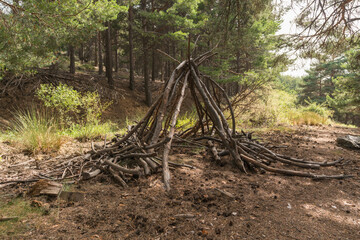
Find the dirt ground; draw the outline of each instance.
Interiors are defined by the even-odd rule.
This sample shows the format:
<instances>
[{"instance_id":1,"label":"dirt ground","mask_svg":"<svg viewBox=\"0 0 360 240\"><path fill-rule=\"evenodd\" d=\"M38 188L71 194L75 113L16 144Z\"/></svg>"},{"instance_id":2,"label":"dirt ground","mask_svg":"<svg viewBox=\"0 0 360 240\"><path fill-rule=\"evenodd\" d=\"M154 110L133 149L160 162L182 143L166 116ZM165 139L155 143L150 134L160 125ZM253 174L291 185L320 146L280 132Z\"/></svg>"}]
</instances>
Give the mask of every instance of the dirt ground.
<instances>
[{"instance_id":1,"label":"dirt ground","mask_svg":"<svg viewBox=\"0 0 360 240\"><path fill-rule=\"evenodd\" d=\"M215 164L197 149L174 149L171 160L193 165L197 169L179 168L172 170L172 193L165 193L162 186L161 173L131 181L129 189L124 189L107 176L100 175L93 179L75 184L71 187L74 191L79 191L85 193L85 200L77 202L63 202L40 199L51 204L49 214L27 220L28 231L12 238L17 239L355 239L359 239L360 235L360 152L341 148L335 145L335 137L347 134L360 134L359 129L332 127L315 127L305 126L291 128L286 131L272 131L261 135L262 140L281 147L273 150L295 157L316 161L335 160L343 156L344 160L340 165L317 170L318 173L344 174L353 174L354 178L343 180L323 180L319 181L298 177L283 176L270 173L260 174L242 174L231 164L220 166ZM20 194L29 188L31 184L19 184L0 187L0 194L11 196ZM231 193L233 197L227 196L220 191Z\"/></svg>"}]
</instances>

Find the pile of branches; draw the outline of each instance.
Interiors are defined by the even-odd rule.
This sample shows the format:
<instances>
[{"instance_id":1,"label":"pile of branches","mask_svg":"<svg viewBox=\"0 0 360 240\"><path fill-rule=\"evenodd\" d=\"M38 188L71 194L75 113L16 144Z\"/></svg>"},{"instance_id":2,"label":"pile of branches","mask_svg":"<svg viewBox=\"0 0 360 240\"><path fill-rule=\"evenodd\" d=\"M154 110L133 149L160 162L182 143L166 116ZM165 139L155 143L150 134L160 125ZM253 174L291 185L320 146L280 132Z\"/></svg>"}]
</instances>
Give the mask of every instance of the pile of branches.
<instances>
[{"instance_id":1,"label":"pile of branches","mask_svg":"<svg viewBox=\"0 0 360 240\"><path fill-rule=\"evenodd\" d=\"M169 161L169 154L174 140L187 142L192 144L203 145L204 140L215 161L221 161L221 156L230 155L233 162L242 172L267 171L286 175L306 177L317 179L334 178L339 179L349 177L345 175L318 175L311 172L293 170L285 168L278 168L270 165L278 161L286 166L316 169L337 164L341 160L332 162L314 162L301 160L278 154L244 136L244 133L239 134L236 130L234 113L230 102L223 88L211 78L200 73L198 66L213 55L212 50L194 59L189 56L187 60L180 62L172 58L178 65L165 85L161 95L156 102L152 105L143 119L134 126L129 127L128 132L125 136L116 138L111 142L104 142L104 146L92 146L92 150L85 156L85 160L95 163L97 169L91 172L84 172L83 177L89 177L102 171L110 172L125 188L127 176L135 176L146 175L156 172L162 167L164 185L166 190L170 191L170 177L169 164L177 165ZM182 132L176 134L176 123L184 99L186 94L190 94L196 108L198 120L194 127L189 128ZM230 114L229 119L224 114L223 109L227 109ZM221 99L225 99L225 104L221 104ZM231 128L228 123L228 119L231 123Z\"/></svg>"}]
</instances>

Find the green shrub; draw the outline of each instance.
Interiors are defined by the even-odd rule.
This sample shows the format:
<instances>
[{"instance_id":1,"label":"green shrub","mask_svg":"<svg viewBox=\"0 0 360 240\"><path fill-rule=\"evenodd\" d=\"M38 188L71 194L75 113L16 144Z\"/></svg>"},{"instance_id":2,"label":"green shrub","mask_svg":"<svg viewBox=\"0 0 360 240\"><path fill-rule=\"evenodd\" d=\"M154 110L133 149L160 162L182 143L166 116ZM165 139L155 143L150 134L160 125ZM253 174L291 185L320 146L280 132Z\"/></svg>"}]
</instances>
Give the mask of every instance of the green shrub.
<instances>
[{"instance_id":1,"label":"green shrub","mask_svg":"<svg viewBox=\"0 0 360 240\"><path fill-rule=\"evenodd\" d=\"M102 104L98 93L96 92L86 92L81 98L81 106L83 110L84 114L83 115L83 121L84 121L89 124L97 124L100 120L102 114L111 104L111 102L107 102L103 104Z\"/></svg>"},{"instance_id":2,"label":"green shrub","mask_svg":"<svg viewBox=\"0 0 360 240\"><path fill-rule=\"evenodd\" d=\"M29 110L23 111L19 111L14 114L14 119L11 127L10 128L11 132L9 137L11 141L33 154L42 153L49 153L58 151L61 146L65 141L64 137L59 134L58 129L58 123L54 117L48 111L40 110L36 110L34 107Z\"/></svg>"},{"instance_id":3,"label":"green shrub","mask_svg":"<svg viewBox=\"0 0 360 240\"><path fill-rule=\"evenodd\" d=\"M300 108L303 112L312 112L316 113L320 116L325 118L329 118L332 117L333 113L334 112L329 109L323 104L319 104L315 102L305 101L307 104L307 105Z\"/></svg>"},{"instance_id":4,"label":"green shrub","mask_svg":"<svg viewBox=\"0 0 360 240\"><path fill-rule=\"evenodd\" d=\"M75 124L79 124L83 125L88 124L97 124L100 120L102 113L110 106L111 102L101 103L100 97L97 92L87 92L82 94L75 90L71 87L60 83L57 87L50 84L42 84L36 93L37 97L43 102L46 107L50 107L55 109L59 113L60 117L60 121L62 126L69 127Z\"/></svg>"},{"instance_id":5,"label":"green shrub","mask_svg":"<svg viewBox=\"0 0 360 240\"><path fill-rule=\"evenodd\" d=\"M39 89L36 92L37 97L43 102L46 107L53 108L57 110L60 116L60 121L62 125L70 125L74 122L73 117L80 111L78 106L81 106L81 95L75 90L71 87L60 83L57 87L50 84L41 84Z\"/></svg>"}]
</instances>

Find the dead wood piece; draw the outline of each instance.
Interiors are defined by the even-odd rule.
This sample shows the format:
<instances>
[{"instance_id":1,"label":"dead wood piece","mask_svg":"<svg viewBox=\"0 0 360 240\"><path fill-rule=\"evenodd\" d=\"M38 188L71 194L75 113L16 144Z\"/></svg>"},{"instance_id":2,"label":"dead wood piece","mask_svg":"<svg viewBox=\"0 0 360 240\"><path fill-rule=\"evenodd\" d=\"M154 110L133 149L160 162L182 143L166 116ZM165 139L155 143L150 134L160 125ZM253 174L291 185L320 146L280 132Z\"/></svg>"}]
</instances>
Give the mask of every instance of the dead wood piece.
<instances>
[{"instance_id":1,"label":"dead wood piece","mask_svg":"<svg viewBox=\"0 0 360 240\"><path fill-rule=\"evenodd\" d=\"M36 182L40 180L43 180L39 178L37 179L27 179L21 180L15 179L17 180L11 180L0 182L0 185L4 185L14 183L27 183Z\"/></svg>"},{"instance_id":2,"label":"dead wood piece","mask_svg":"<svg viewBox=\"0 0 360 240\"><path fill-rule=\"evenodd\" d=\"M146 161L141 158L138 158L137 160L142 167L144 168L144 172L146 176L150 175L151 173L149 166Z\"/></svg>"},{"instance_id":3,"label":"dead wood piece","mask_svg":"<svg viewBox=\"0 0 360 240\"><path fill-rule=\"evenodd\" d=\"M221 162L221 159L215 146L212 141L208 141L208 144L213 157L216 162Z\"/></svg>"},{"instance_id":4,"label":"dead wood piece","mask_svg":"<svg viewBox=\"0 0 360 240\"><path fill-rule=\"evenodd\" d=\"M147 164L151 167L151 169L155 172L157 171L158 167L157 163L150 158L146 158L143 160L145 160Z\"/></svg>"},{"instance_id":5,"label":"dead wood piece","mask_svg":"<svg viewBox=\"0 0 360 240\"><path fill-rule=\"evenodd\" d=\"M13 220L18 220L19 217L0 217L0 222L8 221Z\"/></svg>"},{"instance_id":6,"label":"dead wood piece","mask_svg":"<svg viewBox=\"0 0 360 240\"><path fill-rule=\"evenodd\" d=\"M82 175L83 180L87 180L96 176L100 174L101 172L101 170L100 169L96 169L96 170L89 172L83 172Z\"/></svg>"},{"instance_id":7,"label":"dead wood piece","mask_svg":"<svg viewBox=\"0 0 360 240\"><path fill-rule=\"evenodd\" d=\"M217 188L215 188L215 190L226 196L230 198L233 198L234 200L235 196L234 195L224 190L221 190Z\"/></svg>"},{"instance_id":8,"label":"dead wood piece","mask_svg":"<svg viewBox=\"0 0 360 240\"><path fill-rule=\"evenodd\" d=\"M129 154L120 156L120 159L131 158L138 158L153 157L157 155L156 153L131 153Z\"/></svg>"},{"instance_id":9,"label":"dead wood piece","mask_svg":"<svg viewBox=\"0 0 360 240\"><path fill-rule=\"evenodd\" d=\"M139 175L137 176L142 175L139 173L141 173L139 169L130 169L123 167L108 160L105 160L104 163L116 170L121 171L121 172L130 174L135 175Z\"/></svg>"},{"instance_id":10,"label":"dead wood piece","mask_svg":"<svg viewBox=\"0 0 360 240\"><path fill-rule=\"evenodd\" d=\"M13 165L10 165L9 168L17 167L20 166L25 165L32 162L37 161L34 159L33 159L23 162Z\"/></svg>"},{"instance_id":11,"label":"dead wood piece","mask_svg":"<svg viewBox=\"0 0 360 240\"><path fill-rule=\"evenodd\" d=\"M159 49L157 49L157 51L170 59L180 64L180 61L179 61L168 54Z\"/></svg>"},{"instance_id":12,"label":"dead wood piece","mask_svg":"<svg viewBox=\"0 0 360 240\"><path fill-rule=\"evenodd\" d=\"M241 157L245 159L247 161L255 165L256 166L260 167L267 171L271 172L278 173L285 175L294 176L307 177L319 180L326 179L342 179L354 177L351 175L317 175L313 173L284 169L276 168L268 166L257 161L245 155L241 154Z\"/></svg>"},{"instance_id":13,"label":"dead wood piece","mask_svg":"<svg viewBox=\"0 0 360 240\"><path fill-rule=\"evenodd\" d=\"M128 188L128 186L122 177L120 176L110 167L109 170L115 180L122 185L123 188Z\"/></svg>"},{"instance_id":14,"label":"dead wood piece","mask_svg":"<svg viewBox=\"0 0 360 240\"><path fill-rule=\"evenodd\" d=\"M195 218L196 216L196 215L188 213L184 214L178 214L173 217L177 218Z\"/></svg>"},{"instance_id":15,"label":"dead wood piece","mask_svg":"<svg viewBox=\"0 0 360 240\"><path fill-rule=\"evenodd\" d=\"M61 191L62 189L62 184L55 182L47 180L39 180L38 182L34 184L28 192L28 195L32 196L45 195L57 196Z\"/></svg>"},{"instance_id":16,"label":"dead wood piece","mask_svg":"<svg viewBox=\"0 0 360 240\"><path fill-rule=\"evenodd\" d=\"M168 135L168 138L170 138L170 141L165 144L165 148L164 149L162 165L163 169L163 178L166 191L170 191L170 175L168 163L168 157L170 150L172 141L175 131L176 122L178 114L180 113L180 109L185 95L185 91L188 83L187 80L188 80L189 72L185 77L185 78L182 89L181 90L181 94L179 99L174 113L172 117L170 131Z\"/></svg>"}]
</instances>

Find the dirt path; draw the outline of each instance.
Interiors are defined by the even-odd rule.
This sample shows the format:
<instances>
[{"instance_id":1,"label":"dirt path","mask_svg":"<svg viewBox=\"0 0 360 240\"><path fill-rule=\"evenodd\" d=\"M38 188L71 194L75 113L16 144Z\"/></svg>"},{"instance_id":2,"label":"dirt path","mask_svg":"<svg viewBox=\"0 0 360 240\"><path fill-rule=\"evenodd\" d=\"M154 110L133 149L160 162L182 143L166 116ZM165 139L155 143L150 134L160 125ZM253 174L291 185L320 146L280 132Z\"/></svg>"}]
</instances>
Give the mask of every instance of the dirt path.
<instances>
[{"instance_id":1,"label":"dirt path","mask_svg":"<svg viewBox=\"0 0 360 240\"><path fill-rule=\"evenodd\" d=\"M132 182L129 189L124 190L107 177L102 176L75 186L74 190L85 192L85 201L73 203L64 203L52 202L50 214L30 221L32 229L21 237L27 239L355 239L360 238L360 158L360 152L340 148L335 145L335 137L349 133L360 134L359 129L352 129L329 127L301 127L285 132L272 132L263 136L264 141L272 141L275 145L288 147L275 150L296 157L303 157L316 161L335 160L342 156L345 160L343 165L320 170L325 173L348 174L355 175L353 179L315 181L298 177L286 177L268 173L247 175L239 173L232 165L219 166L205 159L202 153L192 153L182 150L173 154L172 160L193 165L198 169L173 169L172 184L174 190L168 195L162 190L161 174ZM235 197L228 197L216 189L230 193ZM16 189L8 187L0 191L16 191Z\"/></svg>"}]
</instances>

